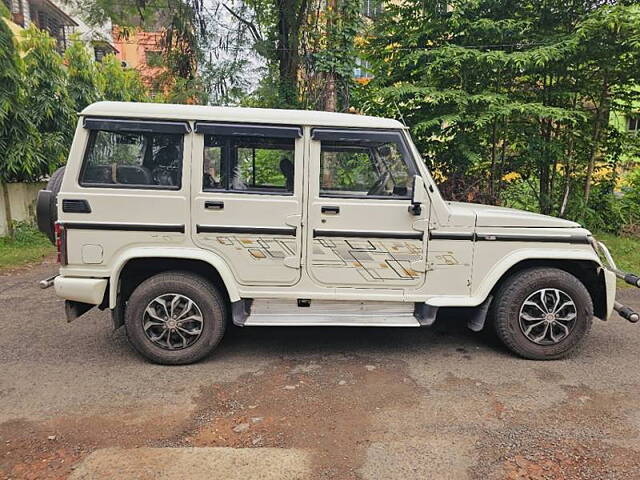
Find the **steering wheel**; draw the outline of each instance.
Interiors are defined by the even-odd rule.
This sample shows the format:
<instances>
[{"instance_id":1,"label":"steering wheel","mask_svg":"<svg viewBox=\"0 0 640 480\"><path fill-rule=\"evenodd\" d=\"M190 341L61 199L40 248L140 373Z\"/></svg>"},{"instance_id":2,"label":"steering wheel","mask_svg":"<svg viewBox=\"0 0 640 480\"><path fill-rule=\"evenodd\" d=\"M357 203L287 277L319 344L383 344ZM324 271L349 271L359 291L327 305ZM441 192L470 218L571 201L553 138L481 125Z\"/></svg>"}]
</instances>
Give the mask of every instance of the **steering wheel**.
<instances>
[{"instance_id":1,"label":"steering wheel","mask_svg":"<svg viewBox=\"0 0 640 480\"><path fill-rule=\"evenodd\" d=\"M385 191L385 187L388 182L390 178L390 173L387 171L382 174L376 181L368 191L366 195L382 195Z\"/></svg>"}]
</instances>

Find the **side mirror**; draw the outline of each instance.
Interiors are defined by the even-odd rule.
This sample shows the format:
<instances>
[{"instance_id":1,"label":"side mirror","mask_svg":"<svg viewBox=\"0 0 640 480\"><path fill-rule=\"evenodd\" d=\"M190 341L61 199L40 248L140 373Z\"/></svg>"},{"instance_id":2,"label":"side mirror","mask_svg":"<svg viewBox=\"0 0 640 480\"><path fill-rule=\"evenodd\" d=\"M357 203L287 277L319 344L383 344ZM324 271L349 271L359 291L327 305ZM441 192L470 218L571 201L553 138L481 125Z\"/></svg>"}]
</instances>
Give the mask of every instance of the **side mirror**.
<instances>
[{"instance_id":1,"label":"side mirror","mask_svg":"<svg viewBox=\"0 0 640 480\"><path fill-rule=\"evenodd\" d=\"M425 201L427 196L425 185L423 180L421 176L415 175L413 178L412 199L411 204L408 209L411 214L417 216L422 215L422 205Z\"/></svg>"}]
</instances>

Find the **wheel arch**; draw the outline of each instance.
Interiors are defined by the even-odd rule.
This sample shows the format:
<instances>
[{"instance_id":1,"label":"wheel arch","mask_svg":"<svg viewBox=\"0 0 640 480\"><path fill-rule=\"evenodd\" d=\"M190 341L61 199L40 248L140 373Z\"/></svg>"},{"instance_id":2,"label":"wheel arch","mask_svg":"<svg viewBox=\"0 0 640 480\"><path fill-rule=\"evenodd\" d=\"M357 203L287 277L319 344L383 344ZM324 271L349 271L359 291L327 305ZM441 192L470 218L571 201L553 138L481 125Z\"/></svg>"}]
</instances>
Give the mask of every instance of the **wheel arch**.
<instances>
[{"instance_id":1,"label":"wheel arch","mask_svg":"<svg viewBox=\"0 0 640 480\"><path fill-rule=\"evenodd\" d=\"M594 315L602 320L606 320L607 316L607 295L604 274L599 263L594 260L588 259L569 259L547 258L531 258L521 260L508 268L499 278L493 286L488 296L494 296L498 289L515 274L529 268L556 268L571 274L580 280L586 287L591 297L594 308Z\"/></svg>"},{"instance_id":2,"label":"wheel arch","mask_svg":"<svg viewBox=\"0 0 640 480\"><path fill-rule=\"evenodd\" d=\"M212 254L198 250L165 248L167 249L143 249L132 251L120 257L109 279L109 308L113 310L120 304L124 303L135 287L140 283L151 276L165 271L178 270L193 272L213 282L222 292L231 303L240 300L234 277L229 268L222 258Z\"/></svg>"}]
</instances>

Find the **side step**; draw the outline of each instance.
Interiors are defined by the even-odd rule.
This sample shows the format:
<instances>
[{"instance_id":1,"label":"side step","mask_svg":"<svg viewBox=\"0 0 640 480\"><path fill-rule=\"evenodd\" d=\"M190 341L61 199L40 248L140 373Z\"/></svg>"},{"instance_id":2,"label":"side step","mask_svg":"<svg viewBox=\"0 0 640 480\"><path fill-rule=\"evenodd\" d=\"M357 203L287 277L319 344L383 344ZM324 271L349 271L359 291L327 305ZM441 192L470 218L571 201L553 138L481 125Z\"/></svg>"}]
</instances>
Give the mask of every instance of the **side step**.
<instances>
[{"instance_id":1,"label":"side step","mask_svg":"<svg viewBox=\"0 0 640 480\"><path fill-rule=\"evenodd\" d=\"M245 326L359 326L382 327L419 327L420 323L414 313L415 308L414 303L386 302L337 301L325 300L301 301L286 299L257 299L252 301L243 300L234 304L234 323ZM243 306L237 305L244 302Z\"/></svg>"}]
</instances>

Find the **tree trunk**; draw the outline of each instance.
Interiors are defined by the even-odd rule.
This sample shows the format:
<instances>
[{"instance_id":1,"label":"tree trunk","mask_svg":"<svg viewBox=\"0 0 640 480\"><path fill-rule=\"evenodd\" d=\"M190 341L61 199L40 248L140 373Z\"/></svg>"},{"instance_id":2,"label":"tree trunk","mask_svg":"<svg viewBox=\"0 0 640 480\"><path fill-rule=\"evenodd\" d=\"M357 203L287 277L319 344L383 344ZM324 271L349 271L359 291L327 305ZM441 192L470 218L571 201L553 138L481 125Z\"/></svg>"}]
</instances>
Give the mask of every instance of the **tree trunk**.
<instances>
[{"instance_id":1,"label":"tree trunk","mask_svg":"<svg viewBox=\"0 0 640 480\"><path fill-rule=\"evenodd\" d=\"M279 95L285 106L292 107L297 107L298 101L299 46L298 44L300 24L296 7L298 2L289 0L280 0L277 2L278 12L278 29L277 54L279 73Z\"/></svg>"},{"instance_id":2,"label":"tree trunk","mask_svg":"<svg viewBox=\"0 0 640 480\"><path fill-rule=\"evenodd\" d=\"M497 178L498 184L496 194L497 203L500 204L501 202L501 194L503 186L503 176L504 172L505 160L507 145L507 140L508 139L504 138L502 143L500 157L500 164ZM504 131L507 131L508 126L505 122Z\"/></svg>"},{"instance_id":3,"label":"tree trunk","mask_svg":"<svg viewBox=\"0 0 640 480\"><path fill-rule=\"evenodd\" d=\"M574 143L574 136L570 134L567 152L565 156L565 166L564 177L565 181L563 198L559 212L559 217L564 217L568 203L570 193L571 181L571 161L573 157Z\"/></svg>"},{"instance_id":4,"label":"tree trunk","mask_svg":"<svg viewBox=\"0 0 640 480\"><path fill-rule=\"evenodd\" d=\"M10 203L8 186L6 183L0 182L0 186L2 189L3 201L5 214L7 225L7 235L12 238L14 234L11 208Z\"/></svg>"},{"instance_id":5,"label":"tree trunk","mask_svg":"<svg viewBox=\"0 0 640 480\"><path fill-rule=\"evenodd\" d=\"M337 111L337 100L336 77L335 72L327 72L325 75L325 80L324 101L323 110L330 112L334 112Z\"/></svg>"},{"instance_id":6,"label":"tree trunk","mask_svg":"<svg viewBox=\"0 0 640 480\"><path fill-rule=\"evenodd\" d=\"M549 146L551 131L551 120L544 120L542 126L542 134L545 142L544 153L542 160L539 167L539 204L541 213L546 214L550 213L551 206L550 197L551 193L550 188L550 173L548 157L549 151Z\"/></svg>"},{"instance_id":7,"label":"tree trunk","mask_svg":"<svg viewBox=\"0 0 640 480\"><path fill-rule=\"evenodd\" d=\"M609 120L609 107L610 95L608 82L605 78L603 82L603 88L601 93L600 102L597 108L592 139L592 146L589 159L585 181L584 192L584 200L586 206L590 197L592 179L596 160L599 152L603 128L605 128Z\"/></svg>"},{"instance_id":8,"label":"tree trunk","mask_svg":"<svg viewBox=\"0 0 640 480\"><path fill-rule=\"evenodd\" d=\"M323 99L323 110L331 112L337 111L337 97L336 74L333 70L325 73L324 75L325 83ZM337 4L337 0L327 0L326 6L327 18L326 31L331 33L334 16L334 12L336 12ZM327 45L328 48L334 48L336 45ZM332 43L330 39L328 43Z\"/></svg>"},{"instance_id":9,"label":"tree trunk","mask_svg":"<svg viewBox=\"0 0 640 480\"><path fill-rule=\"evenodd\" d=\"M497 119L494 119L492 129L492 134L491 157L491 162L489 180L489 187L488 191L491 201L495 203L494 196L494 190L495 172L496 162L497 140L497 126L498 122Z\"/></svg>"}]
</instances>

